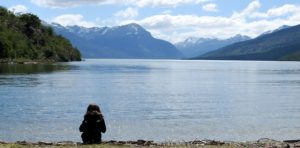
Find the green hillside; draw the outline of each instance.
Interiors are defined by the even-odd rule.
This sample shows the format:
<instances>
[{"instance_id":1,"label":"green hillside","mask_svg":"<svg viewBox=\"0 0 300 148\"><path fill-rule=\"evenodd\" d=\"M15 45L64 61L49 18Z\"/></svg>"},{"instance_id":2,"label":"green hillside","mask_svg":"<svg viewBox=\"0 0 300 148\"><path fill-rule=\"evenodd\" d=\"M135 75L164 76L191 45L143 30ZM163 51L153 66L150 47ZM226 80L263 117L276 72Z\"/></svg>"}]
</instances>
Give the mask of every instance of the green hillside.
<instances>
[{"instance_id":1,"label":"green hillside","mask_svg":"<svg viewBox=\"0 0 300 148\"><path fill-rule=\"evenodd\" d=\"M76 61L81 60L80 52L76 48L72 47L71 43L66 39L61 36L56 35L50 27L45 26L41 24L41 20L36 16L32 14L26 14L16 15L9 11L4 7L0 7L0 59L12 60L17 59L33 60L48 61L55 61L53 62L62 61Z\"/></svg>"},{"instance_id":2,"label":"green hillside","mask_svg":"<svg viewBox=\"0 0 300 148\"><path fill-rule=\"evenodd\" d=\"M203 59L226 60L281 60L300 61L300 25L296 26L290 27L276 31L275 32L263 35L251 40L246 41L233 44L217 50L200 56L195 59Z\"/></svg>"}]
</instances>

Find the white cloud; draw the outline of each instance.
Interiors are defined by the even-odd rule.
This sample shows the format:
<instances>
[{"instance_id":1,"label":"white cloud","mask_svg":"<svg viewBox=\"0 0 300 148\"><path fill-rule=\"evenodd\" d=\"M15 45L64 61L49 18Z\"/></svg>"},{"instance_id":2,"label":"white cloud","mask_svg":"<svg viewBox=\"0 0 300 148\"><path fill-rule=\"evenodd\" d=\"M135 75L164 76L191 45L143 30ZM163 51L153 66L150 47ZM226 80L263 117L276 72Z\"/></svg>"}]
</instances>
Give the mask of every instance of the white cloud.
<instances>
[{"instance_id":1,"label":"white cloud","mask_svg":"<svg viewBox=\"0 0 300 148\"><path fill-rule=\"evenodd\" d=\"M188 4L199 4L201 3L211 1L209 0L128 0L129 3L136 5L140 7L175 7L179 5Z\"/></svg>"},{"instance_id":2,"label":"white cloud","mask_svg":"<svg viewBox=\"0 0 300 148\"><path fill-rule=\"evenodd\" d=\"M204 16L188 15L174 15L164 14L158 15L139 20L134 22L141 24L144 27L152 32L154 36L158 37L162 37L172 42L177 42L183 40L188 37L192 36L205 37L213 37L217 36L223 38L234 35L231 31L229 35L228 33L223 30L227 28L230 29L232 25L237 23L235 21L229 18L223 17ZM125 21L123 24L130 23ZM236 30L236 32L238 31L240 30Z\"/></svg>"},{"instance_id":3,"label":"white cloud","mask_svg":"<svg viewBox=\"0 0 300 148\"><path fill-rule=\"evenodd\" d=\"M232 21L224 17L205 16L187 15L175 15L163 14L161 15L157 15L149 17L139 21L141 24L146 26L150 28L170 28L170 26L179 27L189 28L190 27L195 27L197 24L202 26L203 27L221 27L225 25L231 25Z\"/></svg>"},{"instance_id":4,"label":"white cloud","mask_svg":"<svg viewBox=\"0 0 300 148\"><path fill-rule=\"evenodd\" d=\"M209 3L204 5L203 4L202 8L204 11L211 12L217 12L218 11L217 4L213 3Z\"/></svg>"},{"instance_id":5,"label":"white cloud","mask_svg":"<svg viewBox=\"0 0 300 148\"><path fill-rule=\"evenodd\" d=\"M170 10L166 10L161 13L163 14L171 14L173 12Z\"/></svg>"},{"instance_id":6,"label":"white cloud","mask_svg":"<svg viewBox=\"0 0 300 148\"><path fill-rule=\"evenodd\" d=\"M256 12L261 6L261 4L259 0L253 0L243 11L239 13L235 12L234 11L233 17L236 18L245 18Z\"/></svg>"},{"instance_id":7,"label":"white cloud","mask_svg":"<svg viewBox=\"0 0 300 148\"><path fill-rule=\"evenodd\" d=\"M7 9L10 11L14 13L21 13L22 14L23 13L27 13L28 12L28 8L26 6L22 5L17 5L13 6Z\"/></svg>"},{"instance_id":8,"label":"white cloud","mask_svg":"<svg viewBox=\"0 0 300 148\"><path fill-rule=\"evenodd\" d=\"M45 7L56 8L65 8L81 6L86 5L92 5L111 4L119 4L136 6L141 7L175 7L179 5L188 4L197 4L210 1L212 0L31 0L31 2L39 6Z\"/></svg>"},{"instance_id":9,"label":"white cloud","mask_svg":"<svg viewBox=\"0 0 300 148\"><path fill-rule=\"evenodd\" d=\"M254 0L244 9L238 12L234 12L231 16L226 17L220 16L209 16L187 15L181 15L161 14L152 16L139 20L130 20L124 21L120 24L124 24L134 22L140 24L152 33L156 37L160 38L165 39L174 43L181 41L189 37L209 37L226 38L231 37L237 34L247 35L253 37L255 37L267 31L276 29L283 25L295 25L300 24L300 6L294 5L284 5L280 7L270 9L263 13L262 14L272 17L271 19L259 18L253 18L259 11L261 4L259 0Z\"/></svg>"},{"instance_id":10,"label":"white cloud","mask_svg":"<svg viewBox=\"0 0 300 148\"><path fill-rule=\"evenodd\" d=\"M84 17L82 15L78 14L63 14L65 15L61 15L56 17L52 20L52 22L60 24L64 26L73 26L75 25L87 27L92 27L96 26L96 24L92 22L84 21L83 19Z\"/></svg>"},{"instance_id":11,"label":"white cloud","mask_svg":"<svg viewBox=\"0 0 300 148\"><path fill-rule=\"evenodd\" d=\"M118 0L31 0L31 2L39 6L53 8L64 8L75 7L85 5L93 5L110 4L114 4L118 3Z\"/></svg>"},{"instance_id":12,"label":"white cloud","mask_svg":"<svg viewBox=\"0 0 300 148\"><path fill-rule=\"evenodd\" d=\"M124 10L122 10L114 14L115 16L125 18L131 19L137 17L139 14L137 9L135 8L130 7Z\"/></svg>"},{"instance_id":13,"label":"white cloud","mask_svg":"<svg viewBox=\"0 0 300 148\"><path fill-rule=\"evenodd\" d=\"M257 12L252 15L251 17L254 18L264 18L277 17L286 15L296 13L300 13L300 9L299 6L297 6L289 4L287 4L283 5L283 6L270 9L265 13L261 13Z\"/></svg>"}]
</instances>

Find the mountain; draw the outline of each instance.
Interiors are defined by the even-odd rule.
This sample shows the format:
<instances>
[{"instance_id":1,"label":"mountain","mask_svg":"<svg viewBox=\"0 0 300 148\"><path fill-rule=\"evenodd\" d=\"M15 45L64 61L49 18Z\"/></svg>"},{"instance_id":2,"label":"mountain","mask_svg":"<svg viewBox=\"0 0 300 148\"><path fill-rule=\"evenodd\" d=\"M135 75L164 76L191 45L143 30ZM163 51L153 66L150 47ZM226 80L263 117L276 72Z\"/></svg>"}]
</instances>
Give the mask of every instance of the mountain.
<instances>
[{"instance_id":1,"label":"mountain","mask_svg":"<svg viewBox=\"0 0 300 148\"><path fill-rule=\"evenodd\" d=\"M262 36L272 33L279 31L283 29L289 28L291 26L285 25L282 26L274 30L270 30L261 34L260 36Z\"/></svg>"},{"instance_id":2,"label":"mountain","mask_svg":"<svg viewBox=\"0 0 300 148\"><path fill-rule=\"evenodd\" d=\"M157 59L175 59L182 58L183 54L179 51L170 43L166 41L158 39L152 37L152 35L138 24L133 23L127 25L112 27L105 27L97 28L99 27L88 28L76 26L69 26L65 27L58 24L51 24L55 31L57 33L69 39L75 46L79 48L84 58L134 58Z\"/></svg>"},{"instance_id":3,"label":"mountain","mask_svg":"<svg viewBox=\"0 0 300 148\"><path fill-rule=\"evenodd\" d=\"M226 46L234 43L243 41L248 40L251 38L247 36L237 35L236 36L226 39L219 39L213 38L215 39L207 38L189 38L182 42L180 42L176 44L175 45L179 51L180 51L188 58L190 58L198 56L215 50Z\"/></svg>"},{"instance_id":4,"label":"mountain","mask_svg":"<svg viewBox=\"0 0 300 148\"><path fill-rule=\"evenodd\" d=\"M196 58L197 59L205 59L228 60L287 60L300 61L300 25L296 25L298 26L289 27L272 32L247 41L236 43L211 52L207 53Z\"/></svg>"},{"instance_id":5,"label":"mountain","mask_svg":"<svg viewBox=\"0 0 300 148\"><path fill-rule=\"evenodd\" d=\"M62 37L57 35L53 32L52 28L42 25L41 21L36 15L30 14L20 14L16 15L9 11L5 8L0 6L0 61L22 60L51 61L72 61L81 60L80 53L76 48L72 47L71 43L66 39Z\"/></svg>"}]
</instances>

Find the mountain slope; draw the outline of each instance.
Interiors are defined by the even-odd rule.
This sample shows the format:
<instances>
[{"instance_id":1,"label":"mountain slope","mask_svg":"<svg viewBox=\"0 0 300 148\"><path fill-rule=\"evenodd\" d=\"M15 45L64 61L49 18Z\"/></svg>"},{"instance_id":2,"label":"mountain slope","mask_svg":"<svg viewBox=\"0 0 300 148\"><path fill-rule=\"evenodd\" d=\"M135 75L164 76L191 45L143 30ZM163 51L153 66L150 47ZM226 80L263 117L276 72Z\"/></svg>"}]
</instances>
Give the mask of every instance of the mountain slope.
<instances>
[{"instance_id":1,"label":"mountain slope","mask_svg":"<svg viewBox=\"0 0 300 148\"><path fill-rule=\"evenodd\" d=\"M52 26L57 33L69 39L74 45L78 47L85 58L142 58L151 59L155 58L162 59L174 59L183 57L182 53L180 52L169 42L153 38L152 35L143 28L137 24L130 24L122 26L113 27L91 28L87 28L76 26L72 26L64 27L57 24L52 24Z\"/></svg>"},{"instance_id":2,"label":"mountain slope","mask_svg":"<svg viewBox=\"0 0 300 148\"><path fill-rule=\"evenodd\" d=\"M36 16L32 14L24 14L16 15L6 9L7 8L0 7L0 59L5 59L12 60L16 59L31 60L54 61L68 61L81 60L79 51L75 48L73 48L69 41L62 37L55 34L51 28L42 25L41 20Z\"/></svg>"},{"instance_id":3,"label":"mountain slope","mask_svg":"<svg viewBox=\"0 0 300 148\"><path fill-rule=\"evenodd\" d=\"M230 60L300 60L300 25L291 27L285 28L277 31L260 36L254 39L242 42L236 43L206 54L200 56L195 59L207 59Z\"/></svg>"},{"instance_id":4,"label":"mountain slope","mask_svg":"<svg viewBox=\"0 0 300 148\"><path fill-rule=\"evenodd\" d=\"M261 34L259 37L273 33L279 31L283 29L286 29L290 27L291 26L285 25L282 26L274 30L270 30Z\"/></svg>"},{"instance_id":5,"label":"mountain slope","mask_svg":"<svg viewBox=\"0 0 300 148\"><path fill-rule=\"evenodd\" d=\"M226 46L237 42L245 41L250 39L251 38L247 36L237 35L236 36L226 39L223 40L219 39L203 38L189 38L182 42L175 44L175 45L179 51L180 51L188 58L190 58L198 56L215 50Z\"/></svg>"}]
</instances>

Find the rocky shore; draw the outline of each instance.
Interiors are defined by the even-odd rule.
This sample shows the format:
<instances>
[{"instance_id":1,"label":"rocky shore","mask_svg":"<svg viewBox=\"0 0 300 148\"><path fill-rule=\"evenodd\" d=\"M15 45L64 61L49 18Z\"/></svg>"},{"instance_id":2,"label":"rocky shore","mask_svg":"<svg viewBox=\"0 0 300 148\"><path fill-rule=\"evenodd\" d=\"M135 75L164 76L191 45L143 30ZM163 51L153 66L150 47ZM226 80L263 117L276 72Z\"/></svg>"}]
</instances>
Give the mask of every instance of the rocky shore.
<instances>
[{"instance_id":1,"label":"rocky shore","mask_svg":"<svg viewBox=\"0 0 300 148\"><path fill-rule=\"evenodd\" d=\"M291 140L279 141L271 139L265 138L263 138L256 141L240 142L227 141L205 140L197 140L185 142L163 142L159 143L157 142L144 140L130 141L113 141L115 140L107 141L103 141L102 144L97 145L93 145L94 147L101 146L101 145L105 147L139 147L216 147L237 148L241 147L258 148L300 148L300 140ZM69 147L86 146L79 142L68 141L54 142L42 142L42 141L34 143L26 141L18 141L14 143L0 142L0 146L9 147L12 145L17 145L20 147L24 146L25 147L57 147L55 146L62 147Z\"/></svg>"}]
</instances>

